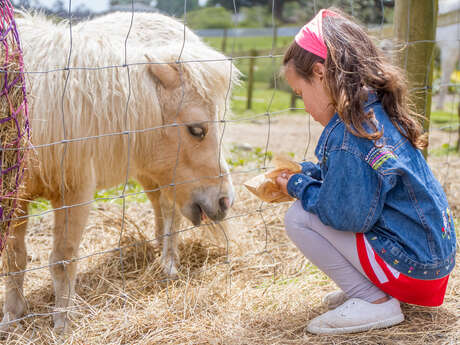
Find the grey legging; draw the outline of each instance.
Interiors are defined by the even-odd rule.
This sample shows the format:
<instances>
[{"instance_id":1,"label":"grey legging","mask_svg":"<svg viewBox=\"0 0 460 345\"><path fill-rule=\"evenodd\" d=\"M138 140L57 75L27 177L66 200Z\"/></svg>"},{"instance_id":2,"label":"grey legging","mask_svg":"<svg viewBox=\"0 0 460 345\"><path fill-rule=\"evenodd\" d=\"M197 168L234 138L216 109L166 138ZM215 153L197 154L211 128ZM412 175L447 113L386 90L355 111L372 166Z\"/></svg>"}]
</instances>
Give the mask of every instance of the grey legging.
<instances>
[{"instance_id":1,"label":"grey legging","mask_svg":"<svg viewBox=\"0 0 460 345\"><path fill-rule=\"evenodd\" d=\"M301 205L300 201L296 201L288 210L285 217L285 225L287 234L309 261L315 265L335 282L346 294L350 298L359 298L369 302L373 302L387 295L372 283L367 277L360 263L357 250L356 241L356 233L344 231L339 231L329 226L323 224L317 216L304 210Z\"/></svg>"}]
</instances>

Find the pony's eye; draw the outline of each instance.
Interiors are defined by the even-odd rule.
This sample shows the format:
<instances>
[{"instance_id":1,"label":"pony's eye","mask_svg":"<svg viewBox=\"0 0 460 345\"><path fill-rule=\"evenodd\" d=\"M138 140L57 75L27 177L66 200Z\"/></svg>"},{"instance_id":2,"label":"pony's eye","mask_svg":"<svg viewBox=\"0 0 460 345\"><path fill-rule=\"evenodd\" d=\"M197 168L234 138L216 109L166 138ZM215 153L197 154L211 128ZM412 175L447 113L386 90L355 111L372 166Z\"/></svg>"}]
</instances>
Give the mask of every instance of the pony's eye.
<instances>
[{"instance_id":1,"label":"pony's eye","mask_svg":"<svg viewBox=\"0 0 460 345\"><path fill-rule=\"evenodd\" d=\"M194 126L189 126L187 127L190 134L200 139L202 139L205 137L206 133L206 129L203 127L196 125Z\"/></svg>"}]
</instances>

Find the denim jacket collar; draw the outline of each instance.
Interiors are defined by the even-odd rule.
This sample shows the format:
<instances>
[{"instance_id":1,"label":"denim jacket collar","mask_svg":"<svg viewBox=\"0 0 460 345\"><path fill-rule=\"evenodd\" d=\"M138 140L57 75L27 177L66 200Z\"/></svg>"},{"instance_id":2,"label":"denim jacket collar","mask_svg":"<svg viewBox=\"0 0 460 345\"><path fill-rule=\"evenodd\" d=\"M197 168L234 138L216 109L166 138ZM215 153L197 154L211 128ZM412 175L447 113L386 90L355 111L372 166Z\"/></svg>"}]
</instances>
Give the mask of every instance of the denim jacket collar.
<instances>
[{"instance_id":1,"label":"denim jacket collar","mask_svg":"<svg viewBox=\"0 0 460 345\"><path fill-rule=\"evenodd\" d=\"M366 102L364 103L364 107L367 107L372 104L378 101L378 99L377 95L375 91L369 91L368 94L368 98Z\"/></svg>"},{"instance_id":2,"label":"denim jacket collar","mask_svg":"<svg viewBox=\"0 0 460 345\"><path fill-rule=\"evenodd\" d=\"M333 115L333 116L329 122L325 127L319 139L315 150L315 154L319 162L320 161L321 162L323 158L328 138L333 129L341 122L341 120L337 112Z\"/></svg>"}]
</instances>

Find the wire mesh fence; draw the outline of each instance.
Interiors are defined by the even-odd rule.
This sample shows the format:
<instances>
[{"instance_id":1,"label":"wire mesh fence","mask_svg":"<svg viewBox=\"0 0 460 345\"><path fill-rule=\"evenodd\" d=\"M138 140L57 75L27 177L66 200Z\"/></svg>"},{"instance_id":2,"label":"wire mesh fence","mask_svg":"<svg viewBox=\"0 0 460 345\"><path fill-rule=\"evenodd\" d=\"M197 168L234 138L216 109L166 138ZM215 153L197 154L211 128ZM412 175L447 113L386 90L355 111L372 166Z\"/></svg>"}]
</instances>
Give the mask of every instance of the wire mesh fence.
<instances>
[{"instance_id":1,"label":"wire mesh fence","mask_svg":"<svg viewBox=\"0 0 460 345\"><path fill-rule=\"evenodd\" d=\"M206 284L217 285L227 299L234 299L233 291L241 292L242 280L233 280L242 270L254 275L254 283L262 294L271 286L281 286L307 272L321 283L324 279L300 258L293 258L295 250L282 232L282 215L289 206L268 204L252 199L241 187L242 181L271 168L272 152L289 151L297 160L314 159L311 148L321 129L308 118L290 114L299 110L280 84L279 70L282 54L276 44L275 0L271 2L272 46L257 55L238 54L236 35L228 38L226 56L195 44L196 35L187 28L188 0L184 1L182 30L175 26L171 36L159 42L170 45L174 58L167 61L135 58L153 52L148 43L150 32L142 33L136 23L135 1L131 1L131 10L123 16L125 23L115 23L120 30L108 34L118 38L116 46L101 44L95 48L83 33L86 24L73 22L73 3L67 2L67 22L52 26L66 32L59 48L50 52L61 56L59 64L46 53L40 57L57 63L35 64L36 69L26 65L25 79L33 83L47 83L52 100L37 99L33 93L31 102L41 103L40 107L31 107L32 144L25 149L31 157L44 157L41 152L52 152L51 157L57 162L53 177L45 176L53 187L43 195L53 201L44 208L3 220L12 221L20 239L29 221L34 227L30 236L40 238L39 231L52 226L49 215L55 215L53 257L47 265L36 247L43 239L32 244L32 253L28 267L15 256L8 258L8 250L3 255L8 268L0 275L8 289L23 283L23 273L33 274L26 282L43 277L50 268L55 276L61 274L63 288L57 288L56 304L42 297L38 299L43 305L38 307L26 302L32 291L26 287L26 294L13 295L24 304L24 316L4 318L4 327L24 320L27 329L33 329L26 341L46 341L37 334L39 325L53 317L58 326L65 328L69 322L62 312L71 311L80 316L76 322L85 322L85 315L95 318L98 312L74 295L75 263L84 264L91 273L91 265L100 257L102 270L114 268L107 276L93 271L99 283L91 282L96 278L77 279L77 292L89 289L97 290L102 281L112 290L101 309L114 304L116 312L125 311L123 330L131 336L132 310L140 290L149 291L145 286L133 286L133 274L153 275L145 284L161 287L154 291L164 297L165 310L177 316L163 326L172 329L178 325L188 325L201 299L189 296L188 286L198 291ZM439 122L431 121L432 140L429 160L447 191L453 209L458 215L457 195L460 182L458 155L455 151L459 81L457 73L455 82L443 80L438 87L455 89ZM234 113L231 108L233 84L242 78L242 88L247 84L237 68L245 71L249 61L256 61L269 76L267 83L270 87L261 94L257 110ZM102 127L99 121L111 121L101 108L89 116L88 127L75 132L75 120L85 112L91 113L91 101L102 103L117 113L113 126ZM214 186L210 193L216 200L218 211L211 212L202 201L184 205L183 190L195 186L198 191L189 195L198 199L197 192L205 193L208 185ZM98 86L89 90L89 99L75 97L88 107L74 105L72 92L83 92L74 83L95 82L102 74L117 79L117 83ZM204 240L202 231L207 229L220 240L220 247L208 243L210 250L194 242L190 245L174 244L178 236L198 236L198 243ZM206 73L221 73L219 100L208 101L206 93L217 95L207 84L200 89L199 84L206 80L192 80ZM118 58L93 65L77 57L87 49L102 55L121 48ZM107 170L118 169L116 174L110 171L102 177L104 189L112 186L111 173L120 186L105 193L95 193L98 170L94 166L105 165ZM88 215L88 228L94 229L84 247L84 254L79 254L78 247ZM197 173L195 164L186 179L184 161L193 160L206 167ZM339 3L344 11L354 15L358 8L353 0ZM197 99L207 116L184 117L184 113L193 113ZM457 37L440 39L460 47L460 18L457 18ZM165 171L169 173L154 182L145 169ZM158 329L158 338L153 335L145 341L174 342ZM200 140L213 134L213 145L200 151ZM48 119L42 114L33 113L34 109L60 110ZM235 207L227 213L226 202L233 202L231 178L236 188ZM70 168L81 174L72 186L66 173ZM144 233L139 227L153 228L152 217L162 218L155 221L156 233ZM381 12L381 33L384 25L385 8L382 0L376 10ZM149 96L138 83L149 83L154 101L148 100ZM142 111L158 112L153 120L142 120ZM157 154L169 149L171 153L154 165ZM308 4L316 13L324 4L315 0ZM151 153L154 157L144 157L144 165L139 169L139 153ZM201 278L206 272L220 277L217 282ZM187 265L178 265L175 245L179 246L182 260ZM145 211L146 204L138 204L139 200L152 203L155 212ZM154 69L154 79L147 80L138 73L148 73ZM22 41L25 56L34 43ZM111 221L106 235L100 235L107 218ZM433 55L426 67L426 76L432 73ZM238 17L238 0L233 0L234 19ZM128 335L119 334L119 343L129 343ZM167 35L168 21L162 29L155 21L156 29ZM8 340L22 342L24 338L10 334ZM196 225L179 221L180 213ZM160 92L169 105L152 104L161 100ZM158 263L160 255L166 261L149 267L148 261ZM227 338L219 343L236 343L236 338ZM117 141L117 146L108 151L110 140ZM290 132L294 136L301 134L301 139L288 140ZM302 292L297 289L292 298L302 298ZM287 268L282 265L286 259L295 264ZM260 342L284 343L281 338ZM106 237L112 237L96 245L90 243ZM421 90L431 92L431 85L422 85ZM163 244L161 255L153 243ZM142 343L142 329L134 342ZM175 88L173 95L159 89ZM39 131L41 140L34 142L34 134ZM194 47L204 51L191 53L189 47ZM115 97L121 109L112 108ZM281 94L289 103L277 102ZM63 87L52 88L52 83L61 83ZM142 187L132 182L133 178L141 181ZM406 46L427 42L407 42ZM49 232L44 239L49 242L52 236ZM104 338L117 343L107 333ZM135 107L143 101L148 107ZM239 26L235 19L232 26L235 30ZM113 90L100 91L114 84ZM89 287L78 287L83 280ZM96 156L89 145L101 153ZM147 49L141 55L135 49ZM151 145L148 150L137 145ZM233 232L243 237L235 240ZM60 242L66 250L55 247ZM173 74L174 81L163 73ZM2 148L5 152L19 148ZM246 140L255 143L245 147ZM94 158L102 161L88 164ZM226 145L230 149L225 159ZM327 5L338 5L333 0ZM32 158L29 164L38 164ZM235 226L244 228L235 232ZM295 130L287 125L291 121ZM199 251L203 257L195 258ZM141 265L136 260L148 262ZM96 32L89 32L100 39ZM244 240L253 242L251 247ZM244 90L241 97L246 101Z\"/></svg>"}]
</instances>

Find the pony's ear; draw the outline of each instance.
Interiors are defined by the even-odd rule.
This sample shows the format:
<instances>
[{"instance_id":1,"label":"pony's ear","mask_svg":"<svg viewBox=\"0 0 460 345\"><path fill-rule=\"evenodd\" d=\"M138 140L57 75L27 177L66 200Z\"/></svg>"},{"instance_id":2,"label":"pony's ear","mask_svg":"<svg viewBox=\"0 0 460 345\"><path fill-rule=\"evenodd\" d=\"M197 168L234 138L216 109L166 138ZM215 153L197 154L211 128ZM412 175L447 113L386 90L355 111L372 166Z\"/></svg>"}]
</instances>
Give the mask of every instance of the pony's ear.
<instances>
[{"instance_id":1,"label":"pony's ear","mask_svg":"<svg viewBox=\"0 0 460 345\"><path fill-rule=\"evenodd\" d=\"M147 68L149 72L153 78L161 83L164 88L169 89L173 89L179 87L180 83L180 76L175 64L169 63L161 63L153 59L145 53L145 56L150 63Z\"/></svg>"}]
</instances>

